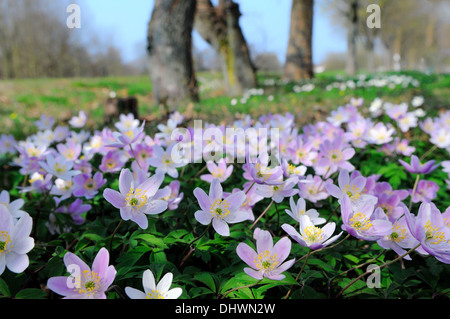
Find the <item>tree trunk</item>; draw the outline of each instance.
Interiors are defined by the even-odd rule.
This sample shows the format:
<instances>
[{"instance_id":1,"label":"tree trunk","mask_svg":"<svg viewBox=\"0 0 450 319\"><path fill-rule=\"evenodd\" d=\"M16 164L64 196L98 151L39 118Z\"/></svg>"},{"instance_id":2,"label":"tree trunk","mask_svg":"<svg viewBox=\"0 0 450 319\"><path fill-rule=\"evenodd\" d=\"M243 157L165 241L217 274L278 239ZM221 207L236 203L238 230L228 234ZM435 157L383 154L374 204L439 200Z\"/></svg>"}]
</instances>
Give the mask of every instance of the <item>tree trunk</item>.
<instances>
[{"instance_id":1,"label":"tree trunk","mask_svg":"<svg viewBox=\"0 0 450 319\"><path fill-rule=\"evenodd\" d=\"M242 94L244 90L255 87L257 83L256 79L255 68L251 60L247 44L239 24L240 13L238 4L230 0L220 1L218 7L214 7L210 0L197 0L197 9L195 18L194 27L201 36L206 41L219 53L224 81L227 92L231 95L238 95Z\"/></svg>"},{"instance_id":2,"label":"tree trunk","mask_svg":"<svg viewBox=\"0 0 450 319\"><path fill-rule=\"evenodd\" d=\"M358 0L350 0L350 8L348 17L349 21L349 26L347 38L348 51L347 54L347 62L346 71L348 75L355 75L358 69L357 62L357 53L356 42L358 34Z\"/></svg>"},{"instance_id":3,"label":"tree trunk","mask_svg":"<svg viewBox=\"0 0 450 319\"><path fill-rule=\"evenodd\" d=\"M198 88L193 67L192 50L192 41L191 36L193 25L196 6L196 0L155 0L153 12L148 27L148 31L147 35L148 45L147 49L150 75L154 97L158 104L162 104L172 109L179 103L184 100L189 100L198 101Z\"/></svg>"},{"instance_id":4,"label":"tree trunk","mask_svg":"<svg viewBox=\"0 0 450 319\"><path fill-rule=\"evenodd\" d=\"M290 81L296 81L313 78L314 74L313 70L312 51L312 39L313 17L313 0L292 0L292 5L291 9L289 38L284 73L283 78Z\"/></svg>"}]
</instances>

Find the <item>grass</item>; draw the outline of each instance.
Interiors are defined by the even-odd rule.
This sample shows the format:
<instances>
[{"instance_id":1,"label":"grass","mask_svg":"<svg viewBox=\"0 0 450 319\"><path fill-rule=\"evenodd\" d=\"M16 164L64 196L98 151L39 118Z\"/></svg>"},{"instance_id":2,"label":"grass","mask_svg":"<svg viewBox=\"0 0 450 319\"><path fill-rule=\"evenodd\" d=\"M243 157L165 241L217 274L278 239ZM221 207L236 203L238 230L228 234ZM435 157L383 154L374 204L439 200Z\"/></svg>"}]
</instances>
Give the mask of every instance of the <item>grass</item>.
<instances>
[{"instance_id":1,"label":"grass","mask_svg":"<svg viewBox=\"0 0 450 319\"><path fill-rule=\"evenodd\" d=\"M407 102L417 95L422 95L426 98L428 110L448 109L450 104L450 75L438 74L429 75L417 72L390 73L367 75L367 78L391 75L409 76L420 82L420 87L405 87L398 86L394 89L386 87L375 87L340 90L340 89L325 90L327 86L338 80L342 82L348 80L342 72L326 72L317 75L313 81L315 88L309 92L294 92L294 87L309 83L281 83L279 74L258 74L259 88L264 89L263 94L252 95L244 100L240 97L235 97L235 103L231 104L232 98L224 94L220 73L206 72L197 74L200 90L201 102L193 104L184 103L179 106L180 113L189 111L191 118L202 119L216 123L225 122L243 115L248 114L255 117L266 113L290 112L295 114L300 125L310 122L311 119L320 120L332 109L349 102L352 97L364 97L367 106L376 97L395 103ZM19 79L0 82L0 134L5 133L12 134L17 138L23 138L35 132L36 128L31 124L43 114L52 115L60 123L66 122L81 109L89 113L88 129L98 129L103 123L103 106L112 90L120 97L135 96L138 100L140 114L157 120L163 116L163 111L153 100L149 76L132 76L125 77L50 79ZM273 83L267 84L268 79Z\"/></svg>"}]
</instances>

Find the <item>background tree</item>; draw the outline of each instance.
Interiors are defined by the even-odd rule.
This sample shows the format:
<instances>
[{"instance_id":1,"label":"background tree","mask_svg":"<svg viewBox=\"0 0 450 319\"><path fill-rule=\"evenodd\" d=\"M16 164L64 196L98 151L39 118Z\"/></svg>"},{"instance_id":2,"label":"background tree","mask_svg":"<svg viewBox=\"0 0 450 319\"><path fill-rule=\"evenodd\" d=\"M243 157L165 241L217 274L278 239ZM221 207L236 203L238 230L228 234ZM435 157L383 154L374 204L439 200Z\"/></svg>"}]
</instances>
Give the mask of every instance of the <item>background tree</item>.
<instances>
[{"instance_id":1,"label":"background tree","mask_svg":"<svg viewBox=\"0 0 450 319\"><path fill-rule=\"evenodd\" d=\"M313 10L314 0L292 0L289 36L284 73L284 79L292 81L297 81L305 79L309 79L314 77L312 55L312 39L313 17Z\"/></svg>"},{"instance_id":2,"label":"background tree","mask_svg":"<svg viewBox=\"0 0 450 319\"><path fill-rule=\"evenodd\" d=\"M192 48L192 41L191 36L193 27L196 4L196 0L186 0L182 1L174 0L155 0L152 15L148 26L147 41L148 45L147 49L149 60L149 69L153 94L156 102L173 108L182 100L190 99L195 101L198 100L198 88L193 67Z\"/></svg>"},{"instance_id":3,"label":"background tree","mask_svg":"<svg viewBox=\"0 0 450 319\"><path fill-rule=\"evenodd\" d=\"M247 44L239 24L239 19L241 15L238 4L230 0L220 0L217 7L214 7L210 0L197 0L197 9L195 18L194 27L204 40L207 42L218 52L226 90L231 95L241 95L245 89L256 87L257 82L256 77L255 68L251 60Z\"/></svg>"}]
</instances>

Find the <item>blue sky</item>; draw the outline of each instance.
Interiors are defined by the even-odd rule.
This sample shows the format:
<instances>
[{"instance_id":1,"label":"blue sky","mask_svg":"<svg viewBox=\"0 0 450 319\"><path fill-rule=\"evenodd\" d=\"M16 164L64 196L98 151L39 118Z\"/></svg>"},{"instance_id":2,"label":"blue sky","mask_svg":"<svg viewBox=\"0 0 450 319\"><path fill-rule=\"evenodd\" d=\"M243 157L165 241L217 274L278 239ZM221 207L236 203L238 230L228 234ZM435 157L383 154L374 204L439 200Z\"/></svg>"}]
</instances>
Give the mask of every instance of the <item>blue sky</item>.
<instances>
[{"instance_id":1,"label":"blue sky","mask_svg":"<svg viewBox=\"0 0 450 319\"><path fill-rule=\"evenodd\" d=\"M145 44L146 36L146 30L153 6L153 0L85 0L81 7L82 20L83 24L83 9L87 9L87 17L89 25L96 30L98 36L113 43L122 50L123 57L127 62L139 56L139 49ZM241 15L240 24L248 43L252 44L258 52L266 51L276 53L283 63L288 40L291 0L234 0L240 4ZM336 30L329 22L316 4L314 16L313 41L313 59L315 63L320 64L329 52L344 52L346 48L344 35ZM208 45L194 32L194 43L201 49Z\"/></svg>"}]
</instances>

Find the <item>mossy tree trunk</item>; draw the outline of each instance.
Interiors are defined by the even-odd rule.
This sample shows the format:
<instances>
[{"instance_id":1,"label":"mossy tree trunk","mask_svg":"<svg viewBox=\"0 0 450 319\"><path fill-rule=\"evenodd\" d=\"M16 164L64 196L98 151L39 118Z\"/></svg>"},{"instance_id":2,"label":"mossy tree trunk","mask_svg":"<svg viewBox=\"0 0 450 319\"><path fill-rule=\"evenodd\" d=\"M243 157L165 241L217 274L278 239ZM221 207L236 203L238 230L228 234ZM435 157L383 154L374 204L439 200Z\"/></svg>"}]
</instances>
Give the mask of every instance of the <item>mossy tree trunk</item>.
<instances>
[{"instance_id":1,"label":"mossy tree trunk","mask_svg":"<svg viewBox=\"0 0 450 319\"><path fill-rule=\"evenodd\" d=\"M183 100L187 100L198 101L198 87L193 67L192 48L192 34L196 4L196 0L155 0L154 7L148 27L147 40L148 45L147 49L148 53L149 70L154 98L158 104L167 106L168 108L173 109Z\"/></svg>"},{"instance_id":2,"label":"mossy tree trunk","mask_svg":"<svg viewBox=\"0 0 450 319\"><path fill-rule=\"evenodd\" d=\"M218 7L214 7L210 0L197 0L197 9L195 18L194 27L202 37L206 41L219 53L223 77L227 92L231 95L240 95L246 89L255 87L257 83L256 79L255 68L251 60L247 44L239 24L240 13L238 4L230 0L219 1Z\"/></svg>"},{"instance_id":3,"label":"mossy tree trunk","mask_svg":"<svg viewBox=\"0 0 450 319\"><path fill-rule=\"evenodd\" d=\"M286 56L285 68L283 78L289 81L296 81L313 78L314 74L312 56L312 39L313 17L313 0L292 0L289 37L288 46Z\"/></svg>"}]
</instances>

